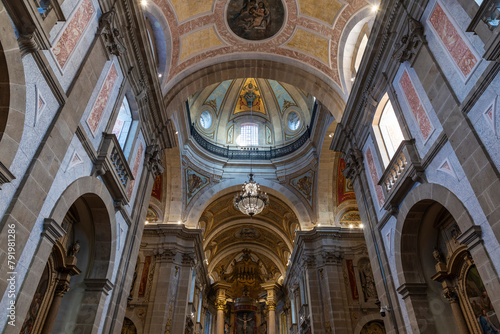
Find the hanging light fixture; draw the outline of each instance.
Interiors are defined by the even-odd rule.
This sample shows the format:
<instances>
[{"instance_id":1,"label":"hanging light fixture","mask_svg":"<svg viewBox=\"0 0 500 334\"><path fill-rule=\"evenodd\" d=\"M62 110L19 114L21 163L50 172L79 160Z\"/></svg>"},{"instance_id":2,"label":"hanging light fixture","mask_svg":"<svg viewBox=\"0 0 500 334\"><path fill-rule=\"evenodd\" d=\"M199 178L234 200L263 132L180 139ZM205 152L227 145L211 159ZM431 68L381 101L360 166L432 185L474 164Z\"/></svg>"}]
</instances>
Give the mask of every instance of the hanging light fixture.
<instances>
[{"instance_id":1,"label":"hanging light fixture","mask_svg":"<svg viewBox=\"0 0 500 334\"><path fill-rule=\"evenodd\" d=\"M239 210L244 214L252 217L258 214L268 205L269 201L268 195L260 190L260 185L254 181L253 177L254 175L252 172L252 156L250 150L251 170L249 176L249 181L244 183L242 186L242 191L234 196L233 202L235 209ZM255 99L250 102L251 121L253 121L253 102ZM251 87L251 95L254 93Z\"/></svg>"},{"instance_id":2,"label":"hanging light fixture","mask_svg":"<svg viewBox=\"0 0 500 334\"><path fill-rule=\"evenodd\" d=\"M253 173L249 173L249 181L244 183L242 187L242 191L233 198L234 207L240 211L244 214L251 216L251 217L260 213L269 203L269 199L267 193L261 191L259 184L256 183L253 178Z\"/></svg>"}]
</instances>

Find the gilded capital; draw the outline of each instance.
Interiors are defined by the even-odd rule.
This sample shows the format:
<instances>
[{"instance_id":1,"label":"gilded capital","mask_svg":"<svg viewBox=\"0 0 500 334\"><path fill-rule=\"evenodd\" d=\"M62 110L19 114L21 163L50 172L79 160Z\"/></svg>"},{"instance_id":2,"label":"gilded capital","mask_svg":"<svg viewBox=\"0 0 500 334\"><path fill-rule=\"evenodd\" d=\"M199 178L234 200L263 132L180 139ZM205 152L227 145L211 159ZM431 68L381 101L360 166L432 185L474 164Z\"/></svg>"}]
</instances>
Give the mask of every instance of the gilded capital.
<instances>
[{"instance_id":1,"label":"gilded capital","mask_svg":"<svg viewBox=\"0 0 500 334\"><path fill-rule=\"evenodd\" d=\"M224 310L226 303L226 301L224 300L217 300L215 303L215 305L218 311L219 310Z\"/></svg>"}]
</instances>

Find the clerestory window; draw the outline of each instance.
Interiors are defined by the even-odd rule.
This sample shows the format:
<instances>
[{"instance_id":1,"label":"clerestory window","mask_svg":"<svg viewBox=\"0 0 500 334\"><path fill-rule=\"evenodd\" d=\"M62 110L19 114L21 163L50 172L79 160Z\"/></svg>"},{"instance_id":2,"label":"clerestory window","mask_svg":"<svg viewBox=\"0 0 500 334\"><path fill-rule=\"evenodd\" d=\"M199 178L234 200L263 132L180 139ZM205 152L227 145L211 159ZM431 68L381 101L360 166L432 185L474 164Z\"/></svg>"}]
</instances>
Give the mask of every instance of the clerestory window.
<instances>
[{"instance_id":1,"label":"clerestory window","mask_svg":"<svg viewBox=\"0 0 500 334\"><path fill-rule=\"evenodd\" d=\"M258 146L258 125L254 123L243 123L242 125L241 123L240 140L241 146Z\"/></svg>"},{"instance_id":2,"label":"clerestory window","mask_svg":"<svg viewBox=\"0 0 500 334\"><path fill-rule=\"evenodd\" d=\"M386 167L394 155L400 144L404 139L404 137L391 102L387 94L382 99L376 112L374 119L373 126L378 146L382 156L382 159Z\"/></svg>"}]
</instances>

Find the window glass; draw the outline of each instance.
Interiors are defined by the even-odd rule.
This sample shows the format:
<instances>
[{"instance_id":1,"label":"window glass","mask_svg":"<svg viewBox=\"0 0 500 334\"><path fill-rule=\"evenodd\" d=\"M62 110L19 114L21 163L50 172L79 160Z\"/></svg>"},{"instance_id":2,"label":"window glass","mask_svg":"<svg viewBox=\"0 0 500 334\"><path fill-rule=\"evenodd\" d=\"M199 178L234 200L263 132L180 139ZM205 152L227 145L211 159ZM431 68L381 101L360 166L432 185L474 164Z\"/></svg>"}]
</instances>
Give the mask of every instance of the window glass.
<instances>
[{"instance_id":1,"label":"window glass","mask_svg":"<svg viewBox=\"0 0 500 334\"><path fill-rule=\"evenodd\" d=\"M243 146L257 146L258 144L258 125L253 123L245 123L241 125L240 138L240 144Z\"/></svg>"},{"instance_id":2,"label":"window glass","mask_svg":"<svg viewBox=\"0 0 500 334\"><path fill-rule=\"evenodd\" d=\"M202 113L200 116L200 124L204 129L208 129L211 127L212 123L212 116L210 112L206 110L202 112Z\"/></svg>"},{"instance_id":3,"label":"window glass","mask_svg":"<svg viewBox=\"0 0 500 334\"><path fill-rule=\"evenodd\" d=\"M354 67L357 74L363 55L367 45L368 40L368 36L365 34L362 39L356 54L356 57Z\"/></svg>"},{"instance_id":4,"label":"window glass","mask_svg":"<svg viewBox=\"0 0 500 334\"><path fill-rule=\"evenodd\" d=\"M298 113L294 111L293 111L289 113L287 118L288 124L289 129L293 131L297 130L299 127L301 122L300 121L300 117Z\"/></svg>"},{"instance_id":5,"label":"window glass","mask_svg":"<svg viewBox=\"0 0 500 334\"><path fill-rule=\"evenodd\" d=\"M119 113L113 128L112 133L115 134L122 149L124 148L128 137L133 119L132 118L132 114L130 108L129 103L126 97L124 97L122 104L120 108Z\"/></svg>"},{"instance_id":6,"label":"window glass","mask_svg":"<svg viewBox=\"0 0 500 334\"><path fill-rule=\"evenodd\" d=\"M50 0L34 0L34 2L36 6L39 13L44 20L45 18L52 9L53 8L51 3Z\"/></svg>"},{"instance_id":7,"label":"window glass","mask_svg":"<svg viewBox=\"0 0 500 334\"><path fill-rule=\"evenodd\" d=\"M388 100L383 109L378 126L382 137L385 150L391 160L395 152L404 138L397 119L392 105L390 101Z\"/></svg>"}]
</instances>

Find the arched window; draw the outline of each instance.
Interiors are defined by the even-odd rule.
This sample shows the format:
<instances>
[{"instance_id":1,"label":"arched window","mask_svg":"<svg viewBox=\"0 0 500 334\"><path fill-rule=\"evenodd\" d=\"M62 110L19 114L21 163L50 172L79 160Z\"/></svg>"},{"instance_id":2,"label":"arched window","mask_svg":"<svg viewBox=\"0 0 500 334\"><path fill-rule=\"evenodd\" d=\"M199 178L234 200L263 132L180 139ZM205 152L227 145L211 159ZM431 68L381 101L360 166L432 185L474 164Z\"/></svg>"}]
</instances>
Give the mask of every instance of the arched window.
<instances>
[{"instance_id":1,"label":"arched window","mask_svg":"<svg viewBox=\"0 0 500 334\"><path fill-rule=\"evenodd\" d=\"M386 94L380 102L374 117L373 126L377 143L385 166L387 166L394 155L400 144L404 139L404 137L391 102L387 94Z\"/></svg>"},{"instance_id":2,"label":"arched window","mask_svg":"<svg viewBox=\"0 0 500 334\"><path fill-rule=\"evenodd\" d=\"M243 123L242 125L241 123L240 140L241 146L258 146L258 125L254 123Z\"/></svg>"},{"instance_id":3,"label":"arched window","mask_svg":"<svg viewBox=\"0 0 500 334\"><path fill-rule=\"evenodd\" d=\"M115 134L122 149L127 158L130 151L131 144L132 144L137 127L138 122L133 117L129 102L126 96L125 96L121 105L119 111L118 115L112 130L112 133Z\"/></svg>"}]
</instances>

